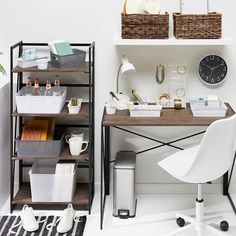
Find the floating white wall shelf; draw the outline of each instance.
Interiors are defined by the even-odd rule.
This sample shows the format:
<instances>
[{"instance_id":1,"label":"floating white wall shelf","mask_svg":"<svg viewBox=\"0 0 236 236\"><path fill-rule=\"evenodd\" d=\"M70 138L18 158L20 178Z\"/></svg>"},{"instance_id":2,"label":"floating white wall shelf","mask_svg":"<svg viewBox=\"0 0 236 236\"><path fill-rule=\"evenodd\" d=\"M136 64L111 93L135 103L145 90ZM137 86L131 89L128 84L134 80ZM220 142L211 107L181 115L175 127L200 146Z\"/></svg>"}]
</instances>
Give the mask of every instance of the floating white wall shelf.
<instances>
[{"instance_id":1,"label":"floating white wall shelf","mask_svg":"<svg viewBox=\"0 0 236 236\"><path fill-rule=\"evenodd\" d=\"M134 46L174 46L181 45L185 46L189 45L210 46L217 46L232 45L233 43L233 39L229 37L225 36L220 39L176 39L172 37L168 39L123 39L119 36L115 36L113 43L118 46L129 46L127 45Z\"/></svg>"}]
</instances>

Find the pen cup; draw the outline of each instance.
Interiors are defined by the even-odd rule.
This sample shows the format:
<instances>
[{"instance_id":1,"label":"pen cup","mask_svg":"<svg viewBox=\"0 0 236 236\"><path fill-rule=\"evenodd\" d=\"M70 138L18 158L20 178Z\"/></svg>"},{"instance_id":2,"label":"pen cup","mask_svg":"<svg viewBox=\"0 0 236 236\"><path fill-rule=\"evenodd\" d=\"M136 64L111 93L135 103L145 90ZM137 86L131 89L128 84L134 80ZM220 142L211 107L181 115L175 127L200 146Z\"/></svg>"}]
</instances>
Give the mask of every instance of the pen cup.
<instances>
[{"instance_id":1,"label":"pen cup","mask_svg":"<svg viewBox=\"0 0 236 236\"><path fill-rule=\"evenodd\" d=\"M109 102L105 104L106 109L106 113L109 115L112 115L116 113L116 107L115 103L111 102Z\"/></svg>"}]
</instances>

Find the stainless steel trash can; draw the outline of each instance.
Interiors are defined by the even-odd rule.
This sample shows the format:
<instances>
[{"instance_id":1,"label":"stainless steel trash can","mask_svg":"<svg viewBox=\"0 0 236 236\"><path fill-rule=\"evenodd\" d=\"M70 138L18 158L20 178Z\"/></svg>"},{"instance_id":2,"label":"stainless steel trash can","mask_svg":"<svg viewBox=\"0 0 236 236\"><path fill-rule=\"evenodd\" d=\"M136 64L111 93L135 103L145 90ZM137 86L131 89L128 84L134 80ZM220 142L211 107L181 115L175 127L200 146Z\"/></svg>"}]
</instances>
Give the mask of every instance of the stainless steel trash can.
<instances>
[{"instance_id":1,"label":"stainless steel trash can","mask_svg":"<svg viewBox=\"0 0 236 236\"><path fill-rule=\"evenodd\" d=\"M136 213L136 207L135 184L135 173L136 157L136 153L132 151L119 151L116 156L113 172L114 173L113 192L113 216L123 218L127 218L134 217Z\"/></svg>"}]
</instances>

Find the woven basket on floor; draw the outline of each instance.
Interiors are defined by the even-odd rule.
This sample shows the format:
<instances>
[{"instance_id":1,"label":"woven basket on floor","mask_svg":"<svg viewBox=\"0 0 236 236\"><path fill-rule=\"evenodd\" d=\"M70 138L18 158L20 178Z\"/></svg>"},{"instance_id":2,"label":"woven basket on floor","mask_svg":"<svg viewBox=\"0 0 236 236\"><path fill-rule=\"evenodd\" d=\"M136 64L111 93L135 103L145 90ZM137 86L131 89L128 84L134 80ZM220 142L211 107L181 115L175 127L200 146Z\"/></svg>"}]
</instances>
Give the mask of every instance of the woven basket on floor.
<instances>
[{"instance_id":1,"label":"woven basket on floor","mask_svg":"<svg viewBox=\"0 0 236 236\"><path fill-rule=\"evenodd\" d=\"M168 13L162 14L128 14L122 13L121 17L122 21L122 38L125 39L167 39L169 36L169 15Z\"/></svg>"},{"instance_id":2,"label":"woven basket on floor","mask_svg":"<svg viewBox=\"0 0 236 236\"><path fill-rule=\"evenodd\" d=\"M174 36L178 39L217 39L221 38L222 34L222 14L214 12L215 13L202 14L196 15L198 14L189 14L173 13L174 29Z\"/></svg>"}]
</instances>

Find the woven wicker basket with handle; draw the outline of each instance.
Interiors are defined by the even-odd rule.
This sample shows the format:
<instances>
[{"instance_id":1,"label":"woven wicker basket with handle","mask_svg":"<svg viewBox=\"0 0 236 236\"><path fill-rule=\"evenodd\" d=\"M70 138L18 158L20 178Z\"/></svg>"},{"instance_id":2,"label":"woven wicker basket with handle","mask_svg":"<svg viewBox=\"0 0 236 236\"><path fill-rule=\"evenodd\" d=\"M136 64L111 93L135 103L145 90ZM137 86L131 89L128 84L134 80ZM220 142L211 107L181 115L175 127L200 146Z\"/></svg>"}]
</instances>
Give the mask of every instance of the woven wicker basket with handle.
<instances>
[{"instance_id":1,"label":"woven wicker basket with handle","mask_svg":"<svg viewBox=\"0 0 236 236\"><path fill-rule=\"evenodd\" d=\"M181 13L173 13L174 29L174 36L178 39L218 39L222 37L222 14L220 13L214 12L210 13L209 10L209 1L208 3L208 14L182 14L182 7L181 9ZM180 0L180 6L182 6L182 0Z\"/></svg>"},{"instance_id":2,"label":"woven wicker basket with handle","mask_svg":"<svg viewBox=\"0 0 236 236\"><path fill-rule=\"evenodd\" d=\"M123 13L121 14L122 26L122 38L125 39L167 39L169 36L169 15L168 13L162 14L127 14L126 11L126 1L123 9Z\"/></svg>"}]
</instances>

